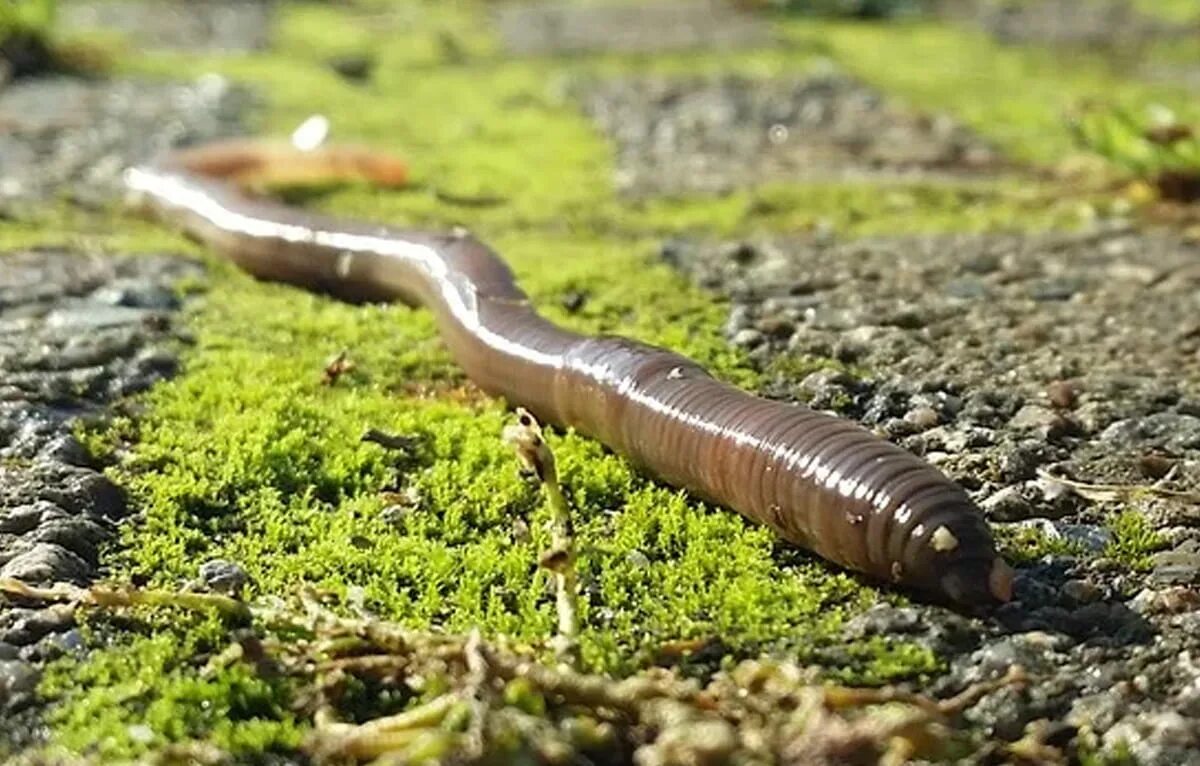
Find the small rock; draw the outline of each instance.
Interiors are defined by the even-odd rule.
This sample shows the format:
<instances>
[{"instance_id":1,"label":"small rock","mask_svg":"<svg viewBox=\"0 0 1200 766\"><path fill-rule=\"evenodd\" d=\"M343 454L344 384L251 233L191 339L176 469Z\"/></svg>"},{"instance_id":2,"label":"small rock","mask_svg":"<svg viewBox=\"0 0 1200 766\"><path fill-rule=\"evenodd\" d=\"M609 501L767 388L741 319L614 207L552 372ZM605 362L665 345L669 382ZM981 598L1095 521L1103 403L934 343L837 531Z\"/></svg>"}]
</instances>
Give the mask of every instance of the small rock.
<instances>
[{"instance_id":1,"label":"small rock","mask_svg":"<svg viewBox=\"0 0 1200 766\"><path fill-rule=\"evenodd\" d=\"M738 331L733 335L731 341L734 345L746 348L752 348L761 344L765 337L762 332L753 328L746 328Z\"/></svg>"},{"instance_id":2,"label":"small rock","mask_svg":"<svg viewBox=\"0 0 1200 766\"><path fill-rule=\"evenodd\" d=\"M1117 723L1102 736L1103 748L1110 753L1130 753L1137 763L1147 766L1172 766L1193 762L1196 748L1200 746L1200 730L1194 723L1175 711L1141 713L1128 716Z\"/></svg>"},{"instance_id":3,"label":"small rock","mask_svg":"<svg viewBox=\"0 0 1200 766\"><path fill-rule=\"evenodd\" d=\"M980 507L989 519L1004 522L1025 520L1034 515L1034 507L1024 496L1018 487L1008 486L999 490L981 502Z\"/></svg>"},{"instance_id":4,"label":"small rock","mask_svg":"<svg viewBox=\"0 0 1200 766\"><path fill-rule=\"evenodd\" d=\"M43 498L58 505L70 513L115 520L124 516L127 509L126 499L122 490L101 474L93 470L56 464L52 464L42 473L43 479L48 485L41 493Z\"/></svg>"},{"instance_id":5,"label":"small rock","mask_svg":"<svg viewBox=\"0 0 1200 766\"><path fill-rule=\"evenodd\" d=\"M1101 597L1101 590L1094 584L1084 580L1072 579L1063 584L1062 588L1063 594L1077 603L1085 604L1092 603Z\"/></svg>"},{"instance_id":6,"label":"small rock","mask_svg":"<svg viewBox=\"0 0 1200 766\"><path fill-rule=\"evenodd\" d=\"M82 583L92 576L92 568L76 554L57 544L43 542L34 544L31 548L13 557L0 570L0 578L8 577L30 583L44 583L65 581Z\"/></svg>"},{"instance_id":7,"label":"small rock","mask_svg":"<svg viewBox=\"0 0 1200 766\"><path fill-rule=\"evenodd\" d=\"M1117 691L1129 684L1120 684L1116 688L1098 693L1083 696L1074 701L1066 719L1072 725L1097 731L1107 731L1129 710L1129 704L1125 696Z\"/></svg>"},{"instance_id":8,"label":"small rock","mask_svg":"<svg viewBox=\"0 0 1200 766\"><path fill-rule=\"evenodd\" d=\"M995 432L990 429L977 427L965 426L945 433L943 440L943 446L946 451L952 453L959 453L968 450L991 446L995 443Z\"/></svg>"},{"instance_id":9,"label":"small rock","mask_svg":"<svg viewBox=\"0 0 1200 766\"><path fill-rule=\"evenodd\" d=\"M1035 441L1024 441L1001 449L999 468L1001 478L1007 483L1013 483L1034 478L1038 467L1045 463L1049 458L1047 447L1044 443Z\"/></svg>"},{"instance_id":10,"label":"small rock","mask_svg":"<svg viewBox=\"0 0 1200 766\"><path fill-rule=\"evenodd\" d=\"M35 529L39 524L58 518L69 518L68 514L60 508L52 503L43 500L33 503L0 510L0 533L23 535Z\"/></svg>"},{"instance_id":11,"label":"small rock","mask_svg":"<svg viewBox=\"0 0 1200 766\"><path fill-rule=\"evenodd\" d=\"M870 608L847 623L844 630L846 635L851 638L860 638L878 635L904 634L918 632L924 629L920 612L914 608L895 607L884 604L878 604Z\"/></svg>"},{"instance_id":12,"label":"small rock","mask_svg":"<svg viewBox=\"0 0 1200 766\"><path fill-rule=\"evenodd\" d=\"M60 604L41 609L23 609L11 608L0 614L0 642L23 647L35 643L47 635L68 629L74 623L74 606L66 604Z\"/></svg>"},{"instance_id":13,"label":"small rock","mask_svg":"<svg viewBox=\"0 0 1200 766\"><path fill-rule=\"evenodd\" d=\"M979 300L988 297L990 291L984 281L976 277L966 276L948 281L943 288L948 296L962 300Z\"/></svg>"},{"instance_id":14,"label":"small rock","mask_svg":"<svg viewBox=\"0 0 1200 766\"><path fill-rule=\"evenodd\" d=\"M67 549L92 565L98 562L97 545L109 537L109 532L97 523L85 517L67 517L43 520L35 531L25 536L26 541L36 543L52 543Z\"/></svg>"},{"instance_id":15,"label":"small rock","mask_svg":"<svg viewBox=\"0 0 1200 766\"><path fill-rule=\"evenodd\" d=\"M87 451L72 434L65 434L54 438L43 448L38 455L44 459L59 462L74 466L89 467L93 466L93 460Z\"/></svg>"},{"instance_id":16,"label":"small rock","mask_svg":"<svg viewBox=\"0 0 1200 766\"><path fill-rule=\"evenodd\" d=\"M1120 420L1105 428L1101 434L1101 439L1120 447L1132 449L1164 449L1171 453L1179 453L1194 449L1200 448L1200 417L1165 412L1161 412L1142 417Z\"/></svg>"},{"instance_id":17,"label":"small rock","mask_svg":"<svg viewBox=\"0 0 1200 766\"><path fill-rule=\"evenodd\" d=\"M22 703L28 702L30 697L33 693L40 678L40 672L29 663L21 660L0 660L0 708L9 710L23 706Z\"/></svg>"},{"instance_id":18,"label":"small rock","mask_svg":"<svg viewBox=\"0 0 1200 766\"><path fill-rule=\"evenodd\" d=\"M1030 295L1034 300L1043 302L1054 301L1065 301L1071 298L1083 288L1083 284L1081 280L1069 278L1047 279L1034 284L1030 291Z\"/></svg>"},{"instance_id":19,"label":"small rock","mask_svg":"<svg viewBox=\"0 0 1200 766\"><path fill-rule=\"evenodd\" d=\"M582 309L587 301L587 295L584 291L572 290L566 293L562 296L561 303L564 309L570 313L575 313Z\"/></svg>"},{"instance_id":20,"label":"small rock","mask_svg":"<svg viewBox=\"0 0 1200 766\"><path fill-rule=\"evenodd\" d=\"M904 420L920 431L928 430L938 425L940 419L938 412L929 406L919 406L908 411L904 416Z\"/></svg>"},{"instance_id":21,"label":"small rock","mask_svg":"<svg viewBox=\"0 0 1200 766\"><path fill-rule=\"evenodd\" d=\"M1099 553L1104 551L1112 542L1113 536L1111 531L1098 525L1086 524L1052 523L1052 527L1062 539L1077 545L1090 552Z\"/></svg>"},{"instance_id":22,"label":"small rock","mask_svg":"<svg viewBox=\"0 0 1200 766\"><path fill-rule=\"evenodd\" d=\"M638 569L644 569L650 566L650 561L646 554L639 550L634 549L629 551L625 557L626 561L632 566Z\"/></svg>"},{"instance_id":23,"label":"small rock","mask_svg":"<svg viewBox=\"0 0 1200 766\"><path fill-rule=\"evenodd\" d=\"M1052 406L1061 409L1069 409L1073 407L1077 398L1077 392L1074 385L1069 381L1060 380L1050 383L1046 388L1047 397Z\"/></svg>"},{"instance_id":24,"label":"small rock","mask_svg":"<svg viewBox=\"0 0 1200 766\"><path fill-rule=\"evenodd\" d=\"M249 581L249 576L239 564L223 559L213 559L202 564L199 569L199 576L204 585L215 592L237 596Z\"/></svg>"},{"instance_id":25,"label":"small rock","mask_svg":"<svg viewBox=\"0 0 1200 766\"><path fill-rule=\"evenodd\" d=\"M1193 540L1188 540L1171 550L1157 553L1152 556L1153 569L1150 578L1156 583L1162 585L1191 585L1200 584L1200 544Z\"/></svg>"},{"instance_id":26,"label":"small rock","mask_svg":"<svg viewBox=\"0 0 1200 766\"><path fill-rule=\"evenodd\" d=\"M1177 461L1162 455L1153 453L1140 455L1137 460L1137 466L1141 474L1148 479L1156 480L1164 477L1177 465Z\"/></svg>"},{"instance_id":27,"label":"small rock","mask_svg":"<svg viewBox=\"0 0 1200 766\"><path fill-rule=\"evenodd\" d=\"M1177 614L1200 609L1200 592L1193 588L1182 586L1171 586L1161 589L1145 588L1138 592L1130 602L1131 608L1142 614Z\"/></svg>"},{"instance_id":28,"label":"small rock","mask_svg":"<svg viewBox=\"0 0 1200 766\"><path fill-rule=\"evenodd\" d=\"M521 544L526 544L532 541L532 534L529 525L524 519L516 518L512 524L512 535L514 542Z\"/></svg>"},{"instance_id":29,"label":"small rock","mask_svg":"<svg viewBox=\"0 0 1200 766\"><path fill-rule=\"evenodd\" d=\"M1049 539L1061 539L1078 546L1085 552L1096 554L1103 552L1111 543L1113 538L1111 531L1101 526L1089 524L1077 524L1057 522L1046 519L1033 518L1018 522L1018 526L1034 528Z\"/></svg>"},{"instance_id":30,"label":"small rock","mask_svg":"<svg viewBox=\"0 0 1200 766\"><path fill-rule=\"evenodd\" d=\"M148 280L124 279L117 280L94 292L89 296L92 301L113 306L167 311L179 308L180 300L174 291L163 285Z\"/></svg>"},{"instance_id":31,"label":"small rock","mask_svg":"<svg viewBox=\"0 0 1200 766\"><path fill-rule=\"evenodd\" d=\"M333 57L327 61L331 69L346 80L352 82L361 83L369 80L375 67L376 61L372 56L359 53L352 53Z\"/></svg>"},{"instance_id":32,"label":"small rock","mask_svg":"<svg viewBox=\"0 0 1200 766\"><path fill-rule=\"evenodd\" d=\"M1042 406L1031 404L1026 404L1009 421L1009 427L1016 430L1034 431L1047 439L1055 439L1072 431L1070 422L1063 417L1060 413Z\"/></svg>"},{"instance_id":33,"label":"small rock","mask_svg":"<svg viewBox=\"0 0 1200 766\"><path fill-rule=\"evenodd\" d=\"M721 257L740 265L745 265L751 263L760 255L758 250L752 243L744 242L735 242L722 246L720 253Z\"/></svg>"},{"instance_id":34,"label":"small rock","mask_svg":"<svg viewBox=\"0 0 1200 766\"><path fill-rule=\"evenodd\" d=\"M92 332L113 327L142 325L153 313L145 309L88 302L77 304L70 308L57 309L45 318L46 326L53 329L80 332Z\"/></svg>"},{"instance_id":35,"label":"small rock","mask_svg":"<svg viewBox=\"0 0 1200 766\"><path fill-rule=\"evenodd\" d=\"M385 522L394 527L402 528L406 519L417 510L414 506L406 504L393 504L387 506L380 511L380 516Z\"/></svg>"}]
</instances>

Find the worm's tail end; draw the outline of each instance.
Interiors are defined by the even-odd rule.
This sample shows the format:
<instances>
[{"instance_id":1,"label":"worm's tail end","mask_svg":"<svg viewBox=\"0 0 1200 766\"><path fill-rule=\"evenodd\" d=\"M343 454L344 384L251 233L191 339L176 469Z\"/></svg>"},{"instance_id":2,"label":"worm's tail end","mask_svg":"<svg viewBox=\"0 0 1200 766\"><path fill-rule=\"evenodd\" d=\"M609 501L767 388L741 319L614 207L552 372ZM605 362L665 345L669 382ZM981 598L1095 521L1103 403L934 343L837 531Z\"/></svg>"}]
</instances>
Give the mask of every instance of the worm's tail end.
<instances>
[{"instance_id":1,"label":"worm's tail end","mask_svg":"<svg viewBox=\"0 0 1200 766\"><path fill-rule=\"evenodd\" d=\"M401 160L374 150L360 147L331 145L312 149L301 149L287 143L261 140L228 140L181 150L171 155L170 162L198 175L210 178L226 180L243 187L291 187L347 182L363 182L380 187L400 187L408 182L408 166Z\"/></svg>"}]
</instances>

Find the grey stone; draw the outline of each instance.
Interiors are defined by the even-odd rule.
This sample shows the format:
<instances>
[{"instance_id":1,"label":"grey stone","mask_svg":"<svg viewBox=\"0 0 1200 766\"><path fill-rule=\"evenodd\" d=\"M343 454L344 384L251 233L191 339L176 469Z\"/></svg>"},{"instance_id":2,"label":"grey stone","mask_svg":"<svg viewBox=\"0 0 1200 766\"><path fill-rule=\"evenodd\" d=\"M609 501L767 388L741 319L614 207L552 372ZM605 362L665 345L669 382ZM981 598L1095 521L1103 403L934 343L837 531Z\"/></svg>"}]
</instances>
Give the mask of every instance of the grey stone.
<instances>
[{"instance_id":1,"label":"grey stone","mask_svg":"<svg viewBox=\"0 0 1200 766\"><path fill-rule=\"evenodd\" d=\"M1070 580L1062 585L1063 594L1074 601L1085 604L1094 602L1102 595L1101 590L1093 583L1083 580Z\"/></svg>"},{"instance_id":2,"label":"grey stone","mask_svg":"<svg viewBox=\"0 0 1200 766\"><path fill-rule=\"evenodd\" d=\"M35 503L8 508L0 509L0 533L5 533L21 535L31 531L40 524L56 519L69 517L67 513L52 503L42 500Z\"/></svg>"},{"instance_id":3,"label":"grey stone","mask_svg":"<svg viewBox=\"0 0 1200 766\"><path fill-rule=\"evenodd\" d=\"M541 2L505 6L499 11L498 22L501 38L509 51L521 54L575 54L589 51L620 52L651 52L698 48L707 50L759 45L769 40L768 27L753 14L739 12L727 4L710 0L680 1L650 4L604 3L575 6Z\"/></svg>"},{"instance_id":4,"label":"grey stone","mask_svg":"<svg viewBox=\"0 0 1200 766\"><path fill-rule=\"evenodd\" d=\"M1158 585L1193 585L1200 584L1200 545L1190 539L1174 549L1157 553L1152 556L1153 569L1152 578Z\"/></svg>"},{"instance_id":5,"label":"grey stone","mask_svg":"<svg viewBox=\"0 0 1200 766\"><path fill-rule=\"evenodd\" d=\"M86 205L106 205L121 193L121 175L125 168L176 146L201 140L228 136L242 132L242 118L250 103L249 94L221 78L210 75L188 84L103 78L87 80L61 76L26 79L0 89L0 119L7 128L0 136L0 176L8 180L0 195L25 199L44 199L63 191ZM94 310L81 309L75 316L63 315L63 320L83 327L134 321L140 309L109 310L115 307L93 302Z\"/></svg>"},{"instance_id":6,"label":"grey stone","mask_svg":"<svg viewBox=\"0 0 1200 766\"><path fill-rule=\"evenodd\" d=\"M1101 435L1102 439L1119 447L1144 449L1151 448L1165 449L1171 452L1182 452L1200 448L1200 417L1160 412L1136 418L1130 418L1116 422L1104 429Z\"/></svg>"},{"instance_id":7,"label":"grey stone","mask_svg":"<svg viewBox=\"0 0 1200 766\"><path fill-rule=\"evenodd\" d=\"M55 605L41 609L10 608L0 612L0 642L23 647L34 643L47 635L69 629L74 622L74 608L69 605Z\"/></svg>"},{"instance_id":8,"label":"grey stone","mask_svg":"<svg viewBox=\"0 0 1200 766\"><path fill-rule=\"evenodd\" d=\"M209 588L214 591L234 595L239 594L249 581L249 577L241 565L234 562L222 559L214 559L203 563L199 569L199 575L202 582Z\"/></svg>"},{"instance_id":9,"label":"grey stone","mask_svg":"<svg viewBox=\"0 0 1200 766\"><path fill-rule=\"evenodd\" d=\"M732 338L732 344L740 346L750 348L758 346L764 339L763 333L755 329L747 328L738 331Z\"/></svg>"},{"instance_id":10,"label":"grey stone","mask_svg":"<svg viewBox=\"0 0 1200 766\"><path fill-rule=\"evenodd\" d=\"M94 33L98 30L119 35L140 49L222 52L241 52L257 50L266 46L269 37L272 3L261 0L85 0L64 4L59 10L59 23L66 31Z\"/></svg>"},{"instance_id":11,"label":"grey stone","mask_svg":"<svg viewBox=\"0 0 1200 766\"><path fill-rule=\"evenodd\" d=\"M17 707L33 693L40 678L40 671L29 663L22 660L0 660L0 709L12 709Z\"/></svg>"},{"instance_id":12,"label":"grey stone","mask_svg":"<svg viewBox=\"0 0 1200 766\"><path fill-rule=\"evenodd\" d=\"M129 278L116 280L93 292L89 297L91 301L109 305L161 311L177 310L180 306L180 299L169 286L150 280Z\"/></svg>"},{"instance_id":13,"label":"grey stone","mask_svg":"<svg viewBox=\"0 0 1200 766\"><path fill-rule=\"evenodd\" d=\"M1020 488L1015 486L1008 486L1002 488L991 495L980 504L981 508L989 518L998 521L1018 521L1030 518L1035 512L1033 505L1024 496Z\"/></svg>"},{"instance_id":14,"label":"grey stone","mask_svg":"<svg viewBox=\"0 0 1200 766\"><path fill-rule=\"evenodd\" d=\"M959 124L946 120L931 120L904 107L841 72L829 71L798 77L755 80L737 76L668 78L659 76L580 83L575 87L585 110L617 146L617 187L632 197L693 192L717 193L774 180L907 179L987 174L1001 165L996 152L984 141ZM924 325L929 317L902 310L874 315L898 317L902 326ZM762 258L762 268L776 268L777 259ZM815 236L816 246L828 246L828 238Z\"/></svg>"},{"instance_id":15,"label":"grey stone","mask_svg":"<svg viewBox=\"0 0 1200 766\"><path fill-rule=\"evenodd\" d=\"M0 578L12 578L31 583L49 583L62 581L81 582L90 579L93 570L85 561L76 554L54 543L36 543L29 549L12 558L0 568Z\"/></svg>"},{"instance_id":16,"label":"grey stone","mask_svg":"<svg viewBox=\"0 0 1200 766\"><path fill-rule=\"evenodd\" d=\"M920 431L926 430L935 426L939 423L939 416L937 411L933 408L929 406L918 406L906 412L903 419L915 428Z\"/></svg>"},{"instance_id":17,"label":"grey stone","mask_svg":"<svg viewBox=\"0 0 1200 766\"><path fill-rule=\"evenodd\" d=\"M42 522L37 529L24 536L25 540L36 543L52 543L68 550L93 566L98 563L97 545L109 537L110 533L96 522L86 517L72 518L54 519Z\"/></svg>"}]
</instances>

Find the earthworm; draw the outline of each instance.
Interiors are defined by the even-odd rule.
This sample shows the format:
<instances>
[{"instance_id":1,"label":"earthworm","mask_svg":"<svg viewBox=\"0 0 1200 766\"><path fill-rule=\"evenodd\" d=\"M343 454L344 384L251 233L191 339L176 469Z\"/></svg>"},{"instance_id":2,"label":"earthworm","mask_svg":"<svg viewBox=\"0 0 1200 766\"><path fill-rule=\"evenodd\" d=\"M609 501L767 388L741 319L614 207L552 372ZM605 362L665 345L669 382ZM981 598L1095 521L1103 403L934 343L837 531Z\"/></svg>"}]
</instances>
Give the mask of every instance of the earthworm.
<instances>
[{"instance_id":1,"label":"earthworm","mask_svg":"<svg viewBox=\"0 0 1200 766\"><path fill-rule=\"evenodd\" d=\"M351 175L388 185L404 182L405 165L367 150L330 148L304 152L248 142L230 142L184 150L126 172L126 188L137 205L219 251L257 278L288 283L353 301L399 301L433 311L441 337L468 376L485 391L531 411L538 419L594 437L656 477L770 527L780 536L850 570L967 605L1010 599L1013 572L997 553L989 527L964 490L923 460L852 422L799 405L763 399L719 381L697 363L674 352L621 337L583 335L555 326L536 312L503 259L464 229L435 233L332 218L245 193L241 186L256 176L272 177L278 164L302 168L300 175Z\"/></svg>"}]
</instances>

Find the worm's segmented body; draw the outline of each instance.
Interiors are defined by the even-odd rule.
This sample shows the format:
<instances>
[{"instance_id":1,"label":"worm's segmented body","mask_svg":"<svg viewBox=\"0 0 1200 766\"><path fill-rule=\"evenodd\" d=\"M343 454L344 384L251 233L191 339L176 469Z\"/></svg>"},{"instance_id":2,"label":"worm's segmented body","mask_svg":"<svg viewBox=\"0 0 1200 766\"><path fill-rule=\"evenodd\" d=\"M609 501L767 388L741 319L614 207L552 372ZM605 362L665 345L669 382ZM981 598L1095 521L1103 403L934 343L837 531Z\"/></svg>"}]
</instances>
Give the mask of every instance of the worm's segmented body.
<instances>
[{"instance_id":1,"label":"worm's segmented body","mask_svg":"<svg viewBox=\"0 0 1200 766\"><path fill-rule=\"evenodd\" d=\"M177 154L161 163L128 171L127 188L143 206L228 255L251 274L355 300L399 300L434 311L442 337L467 374L483 389L527 408L542 420L580 430L627 456L662 480L688 489L774 529L781 536L843 566L884 580L941 594L963 604L1009 599L1012 572L997 554L986 522L963 490L921 459L854 424L807 408L758 398L715 380L697 364L673 352L621 338L584 336L555 326L536 314L505 264L493 251L463 231L439 235L334 219L246 196L230 181L261 160L253 144L217 145ZM332 168L370 169L367 156L330 154ZM387 177L396 177L395 165L387 166Z\"/></svg>"}]
</instances>

